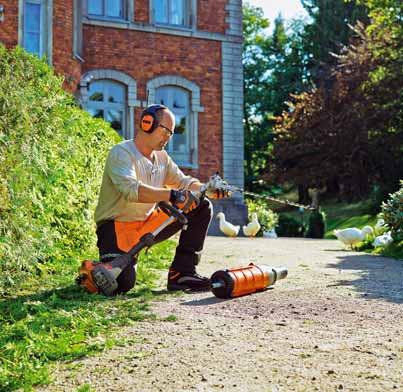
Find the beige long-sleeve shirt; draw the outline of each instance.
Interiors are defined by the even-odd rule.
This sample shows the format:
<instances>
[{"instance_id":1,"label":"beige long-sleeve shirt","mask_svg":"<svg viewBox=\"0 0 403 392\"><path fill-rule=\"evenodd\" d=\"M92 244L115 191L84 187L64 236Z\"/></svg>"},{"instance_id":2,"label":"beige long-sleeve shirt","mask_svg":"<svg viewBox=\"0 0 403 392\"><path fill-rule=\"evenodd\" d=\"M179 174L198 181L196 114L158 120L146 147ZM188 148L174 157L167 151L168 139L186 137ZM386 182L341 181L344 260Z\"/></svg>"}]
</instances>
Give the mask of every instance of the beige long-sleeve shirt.
<instances>
[{"instance_id":1,"label":"beige long-sleeve shirt","mask_svg":"<svg viewBox=\"0 0 403 392\"><path fill-rule=\"evenodd\" d=\"M183 173L164 150L153 152L153 162L140 153L132 139L121 142L114 146L111 150L107 158L100 191L98 203L95 213L95 220L98 225L102 221L111 219L124 222L133 221L143 221L151 214L155 207L155 203L142 203L138 202L138 189L141 184L145 184L160 188L165 187L177 189L188 189L190 185L198 181L198 180Z\"/></svg>"}]
</instances>

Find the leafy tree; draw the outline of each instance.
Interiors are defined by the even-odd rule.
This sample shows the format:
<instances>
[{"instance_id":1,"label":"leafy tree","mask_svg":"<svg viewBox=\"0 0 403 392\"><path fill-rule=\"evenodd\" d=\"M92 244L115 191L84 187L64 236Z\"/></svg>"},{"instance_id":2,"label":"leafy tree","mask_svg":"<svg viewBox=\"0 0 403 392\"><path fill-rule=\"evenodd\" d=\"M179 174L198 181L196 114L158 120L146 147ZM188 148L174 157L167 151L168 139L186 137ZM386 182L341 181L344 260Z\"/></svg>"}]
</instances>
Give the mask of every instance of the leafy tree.
<instances>
[{"instance_id":1,"label":"leafy tree","mask_svg":"<svg viewBox=\"0 0 403 392\"><path fill-rule=\"evenodd\" d=\"M301 39L300 30L296 29L294 33L288 33L283 19L280 14L274 22L273 34L268 35L267 30L269 23L263 16L263 12L260 8L249 6L247 3L244 7L244 42L243 53L244 75L244 93L245 101L244 110L245 144L245 180L247 188L256 190L257 186L256 181L266 167L272 149L274 117L281 114L286 107L285 103L290 92L302 90L304 67L301 58ZM295 22L295 27L302 28L302 24Z\"/></svg>"},{"instance_id":2,"label":"leafy tree","mask_svg":"<svg viewBox=\"0 0 403 392\"><path fill-rule=\"evenodd\" d=\"M339 188L341 194L349 198L365 197L374 183L384 183L388 181L395 184L402 173L403 162L402 145L403 129L402 125L403 55L400 29L387 28L385 24L378 23L365 30L362 25L357 25L355 39L337 60L336 66L332 68L333 82L330 89L323 86L306 93L295 95L289 111L282 116L276 130L276 138L274 168L271 176L278 181L290 181L294 183L318 187L335 183Z\"/></svg>"},{"instance_id":3,"label":"leafy tree","mask_svg":"<svg viewBox=\"0 0 403 392\"><path fill-rule=\"evenodd\" d=\"M262 9L246 4L243 8L243 31L244 35L243 52L244 96L245 101L244 108L245 152L245 171L247 188L251 184L254 178L256 159L253 155L256 150L266 150L268 139L268 131L263 128L261 123L267 109L269 85L269 76L267 72L269 65L269 60L266 54L269 43L269 38L266 31L269 25L269 21L263 17L263 13Z\"/></svg>"},{"instance_id":4,"label":"leafy tree","mask_svg":"<svg viewBox=\"0 0 403 392\"><path fill-rule=\"evenodd\" d=\"M304 7L310 16L311 22L306 25L304 29L304 52L307 57L307 67L312 79L316 84L325 83L329 76L329 67L335 64L335 59L331 53L339 53L342 48L347 44L352 34L352 32L348 25L354 25L358 20L366 24L368 21L366 6L362 4L357 4L357 0L301 0Z\"/></svg>"}]
</instances>

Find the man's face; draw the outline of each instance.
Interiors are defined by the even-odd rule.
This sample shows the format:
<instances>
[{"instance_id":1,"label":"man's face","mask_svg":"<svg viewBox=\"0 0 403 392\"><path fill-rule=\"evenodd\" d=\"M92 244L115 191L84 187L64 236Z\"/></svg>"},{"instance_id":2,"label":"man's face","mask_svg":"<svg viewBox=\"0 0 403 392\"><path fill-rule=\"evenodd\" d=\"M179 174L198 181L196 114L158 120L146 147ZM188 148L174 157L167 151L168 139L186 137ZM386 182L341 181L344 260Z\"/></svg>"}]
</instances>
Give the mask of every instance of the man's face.
<instances>
[{"instance_id":1,"label":"man's face","mask_svg":"<svg viewBox=\"0 0 403 392\"><path fill-rule=\"evenodd\" d=\"M171 117L170 113L166 111L162 111L162 115L159 124L152 134L153 138L153 149L159 151L165 148L174 132L175 124L175 120Z\"/></svg>"}]
</instances>

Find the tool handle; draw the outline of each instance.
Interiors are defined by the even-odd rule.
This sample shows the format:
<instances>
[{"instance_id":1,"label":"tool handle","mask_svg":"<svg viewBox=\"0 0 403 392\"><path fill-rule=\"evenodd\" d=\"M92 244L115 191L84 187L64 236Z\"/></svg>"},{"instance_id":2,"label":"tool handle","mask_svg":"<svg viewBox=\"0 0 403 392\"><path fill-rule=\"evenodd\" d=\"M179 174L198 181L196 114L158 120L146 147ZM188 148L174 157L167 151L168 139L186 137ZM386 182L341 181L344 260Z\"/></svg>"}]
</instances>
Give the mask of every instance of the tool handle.
<instances>
[{"instance_id":1,"label":"tool handle","mask_svg":"<svg viewBox=\"0 0 403 392\"><path fill-rule=\"evenodd\" d=\"M158 207L169 216L172 216L178 220L183 226L187 225L188 221L186 217L184 216L182 212L170 204L162 201L158 203Z\"/></svg>"}]
</instances>

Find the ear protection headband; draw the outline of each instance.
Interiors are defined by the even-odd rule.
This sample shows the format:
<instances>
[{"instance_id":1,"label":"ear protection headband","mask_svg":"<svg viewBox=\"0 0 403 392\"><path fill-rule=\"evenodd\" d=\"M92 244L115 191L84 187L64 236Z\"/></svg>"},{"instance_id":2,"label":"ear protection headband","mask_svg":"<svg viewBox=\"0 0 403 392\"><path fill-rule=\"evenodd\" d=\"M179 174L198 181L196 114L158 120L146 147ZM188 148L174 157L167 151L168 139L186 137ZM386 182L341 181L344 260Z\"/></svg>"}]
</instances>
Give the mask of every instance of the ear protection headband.
<instances>
[{"instance_id":1,"label":"ear protection headband","mask_svg":"<svg viewBox=\"0 0 403 392\"><path fill-rule=\"evenodd\" d=\"M152 133L158 125L158 121L156 117L156 113L160 110L167 109L167 107L163 105L157 104L153 104L155 105L151 105L144 110L141 115L140 126L140 127L143 131L148 133Z\"/></svg>"}]
</instances>

